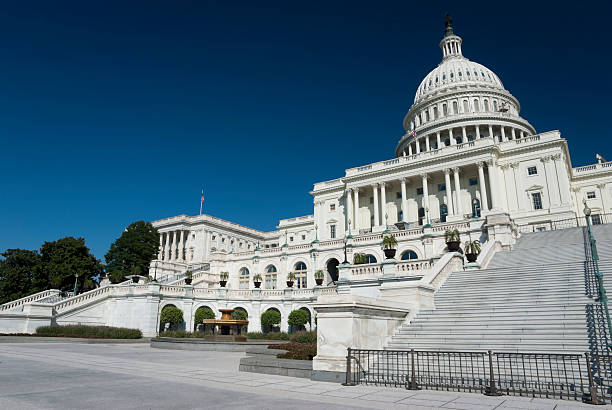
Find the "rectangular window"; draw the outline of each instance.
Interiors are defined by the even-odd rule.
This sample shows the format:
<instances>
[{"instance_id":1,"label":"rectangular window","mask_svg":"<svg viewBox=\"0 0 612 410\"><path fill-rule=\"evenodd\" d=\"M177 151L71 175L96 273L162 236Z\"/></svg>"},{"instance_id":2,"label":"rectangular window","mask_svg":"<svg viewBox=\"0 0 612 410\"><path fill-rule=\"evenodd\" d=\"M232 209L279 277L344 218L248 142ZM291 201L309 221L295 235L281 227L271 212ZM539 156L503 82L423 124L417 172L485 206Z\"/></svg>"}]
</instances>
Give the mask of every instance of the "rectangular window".
<instances>
[{"instance_id":1,"label":"rectangular window","mask_svg":"<svg viewBox=\"0 0 612 410\"><path fill-rule=\"evenodd\" d=\"M330 204L330 211L335 211L335 204Z\"/></svg>"},{"instance_id":2,"label":"rectangular window","mask_svg":"<svg viewBox=\"0 0 612 410\"><path fill-rule=\"evenodd\" d=\"M532 193L532 198L534 210L536 210L543 209L541 195L541 193L537 192L536 193Z\"/></svg>"},{"instance_id":3,"label":"rectangular window","mask_svg":"<svg viewBox=\"0 0 612 410\"><path fill-rule=\"evenodd\" d=\"M417 195L423 195L423 188L421 187L422 188L417 188Z\"/></svg>"},{"instance_id":4,"label":"rectangular window","mask_svg":"<svg viewBox=\"0 0 612 410\"><path fill-rule=\"evenodd\" d=\"M475 178L470 178L469 181L469 185L471 186L478 185L478 179L474 177Z\"/></svg>"},{"instance_id":5,"label":"rectangular window","mask_svg":"<svg viewBox=\"0 0 612 410\"><path fill-rule=\"evenodd\" d=\"M291 237L289 238L290 242L293 242L294 238L295 237Z\"/></svg>"},{"instance_id":6,"label":"rectangular window","mask_svg":"<svg viewBox=\"0 0 612 410\"><path fill-rule=\"evenodd\" d=\"M439 192L444 191L446 191L446 185L444 184L438 184L438 190Z\"/></svg>"},{"instance_id":7,"label":"rectangular window","mask_svg":"<svg viewBox=\"0 0 612 410\"><path fill-rule=\"evenodd\" d=\"M396 192L396 199L401 199L401 192Z\"/></svg>"},{"instance_id":8,"label":"rectangular window","mask_svg":"<svg viewBox=\"0 0 612 410\"><path fill-rule=\"evenodd\" d=\"M370 197L369 199L369 203L372 204L373 202L373 197Z\"/></svg>"},{"instance_id":9,"label":"rectangular window","mask_svg":"<svg viewBox=\"0 0 612 410\"><path fill-rule=\"evenodd\" d=\"M306 235L302 235L301 237L303 241L304 240L306 239Z\"/></svg>"},{"instance_id":10,"label":"rectangular window","mask_svg":"<svg viewBox=\"0 0 612 410\"><path fill-rule=\"evenodd\" d=\"M330 225L330 238L335 239L336 237L336 225Z\"/></svg>"},{"instance_id":11,"label":"rectangular window","mask_svg":"<svg viewBox=\"0 0 612 410\"><path fill-rule=\"evenodd\" d=\"M598 225L602 223L601 216L602 215L596 214L592 214L591 219L593 225Z\"/></svg>"},{"instance_id":12,"label":"rectangular window","mask_svg":"<svg viewBox=\"0 0 612 410\"><path fill-rule=\"evenodd\" d=\"M596 196L595 192L587 192L587 199L595 199L596 197Z\"/></svg>"},{"instance_id":13,"label":"rectangular window","mask_svg":"<svg viewBox=\"0 0 612 410\"><path fill-rule=\"evenodd\" d=\"M532 166L527 168L528 174L529 175L536 175L537 173L537 168L536 166Z\"/></svg>"}]
</instances>

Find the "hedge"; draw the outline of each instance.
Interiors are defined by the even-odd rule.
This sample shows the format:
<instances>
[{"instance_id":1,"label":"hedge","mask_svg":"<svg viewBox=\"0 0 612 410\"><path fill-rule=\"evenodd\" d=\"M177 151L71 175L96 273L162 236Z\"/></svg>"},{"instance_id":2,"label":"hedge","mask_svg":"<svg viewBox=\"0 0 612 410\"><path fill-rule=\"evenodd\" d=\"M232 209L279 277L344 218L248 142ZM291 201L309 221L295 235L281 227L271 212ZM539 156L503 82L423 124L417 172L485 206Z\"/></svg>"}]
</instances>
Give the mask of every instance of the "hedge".
<instances>
[{"instance_id":1,"label":"hedge","mask_svg":"<svg viewBox=\"0 0 612 410\"><path fill-rule=\"evenodd\" d=\"M165 331L160 333L158 337L179 338L203 338L205 334L206 333L200 332L190 332L178 330L176 331Z\"/></svg>"},{"instance_id":2,"label":"hedge","mask_svg":"<svg viewBox=\"0 0 612 410\"><path fill-rule=\"evenodd\" d=\"M292 311L291 311L288 317L288 324L294 326L302 326L308 323L309 318L309 314L305 311L301 309L297 309Z\"/></svg>"},{"instance_id":3,"label":"hedge","mask_svg":"<svg viewBox=\"0 0 612 410\"><path fill-rule=\"evenodd\" d=\"M247 339L252 339L275 340L289 340L290 338L289 334L285 332L273 332L269 333L257 332L248 332L247 335Z\"/></svg>"},{"instance_id":4,"label":"hedge","mask_svg":"<svg viewBox=\"0 0 612 410\"><path fill-rule=\"evenodd\" d=\"M262 325L273 326L280 324L281 320L281 316L279 312L275 310L269 310L261 314L261 323Z\"/></svg>"},{"instance_id":5,"label":"hedge","mask_svg":"<svg viewBox=\"0 0 612 410\"><path fill-rule=\"evenodd\" d=\"M277 349L286 350L289 352L278 354L277 357L280 358L298 360L312 360L317 353L317 343L301 343L289 342L291 343L276 345L269 345L268 348L273 349Z\"/></svg>"},{"instance_id":6,"label":"hedge","mask_svg":"<svg viewBox=\"0 0 612 410\"><path fill-rule=\"evenodd\" d=\"M41 326L36 329L36 334L43 336L68 337L91 338L116 339L138 339L142 338L142 334L140 330L136 329L123 328L103 326L73 325L54 325L50 326Z\"/></svg>"},{"instance_id":7,"label":"hedge","mask_svg":"<svg viewBox=\"0 0 612 410\"><path fill-rule=\"evenodd\" d=\"M300 331L291 335L290 340L291 342L304 343L316 343L317 341L317 332L315 331Z\"/></svg>"}]
</instances>

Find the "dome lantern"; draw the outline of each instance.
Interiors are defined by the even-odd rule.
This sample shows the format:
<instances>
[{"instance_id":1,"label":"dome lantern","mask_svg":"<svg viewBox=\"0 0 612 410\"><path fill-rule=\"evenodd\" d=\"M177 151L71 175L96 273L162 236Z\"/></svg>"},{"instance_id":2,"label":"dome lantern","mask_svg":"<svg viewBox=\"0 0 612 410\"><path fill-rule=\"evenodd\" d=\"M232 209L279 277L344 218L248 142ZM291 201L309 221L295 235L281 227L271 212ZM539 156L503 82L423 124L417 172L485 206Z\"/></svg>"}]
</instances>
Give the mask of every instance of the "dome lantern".
<instances>
[{"instance_id":1,"label":"dome lantern","mask_svg":"<svg viewBox=\"0 0 612 410\"><path fill-rule=\"evenodd\" d=\"M440 47L443 52L443 59L454 57L462 57L461 47L462 41L461 37L455 35L453 30L451 17L447 13L446 18L446 26L444 38L440 41Z\"/></svg>"}]
</instances>

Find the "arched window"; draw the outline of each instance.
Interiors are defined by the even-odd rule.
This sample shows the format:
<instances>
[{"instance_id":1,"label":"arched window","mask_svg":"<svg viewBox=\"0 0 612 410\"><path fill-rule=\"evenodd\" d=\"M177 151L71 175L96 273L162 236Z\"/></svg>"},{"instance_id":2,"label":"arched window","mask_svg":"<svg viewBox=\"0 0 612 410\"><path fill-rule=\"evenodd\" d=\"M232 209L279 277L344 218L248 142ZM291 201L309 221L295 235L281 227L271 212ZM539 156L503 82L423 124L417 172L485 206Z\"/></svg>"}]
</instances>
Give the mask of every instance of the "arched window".
<instances>
[{"instance_id":1,"label":"arched window","mask_svg":"<svg viewBox=\"0 0 612 410\"><path fill-rule=\"evenodd\" d=\"M433 108L434 118L434 119L438 119L439 115L438 111L438 107L437 106Z\"/></svg>"},{"instance_id":2,"label":"arched window","mask_svg":"<svg viewBox=\"0 0 612 410\"><path fill-rule=\"evenodd\" d=\"M488 100L484 100L484 111L488 112L489 110L489 104Z\"/></svg>"},{"instance_id":3,"label":"arched window","mask_svg":"<svg viewBox=\"0 0 612 410\"><path fill-rule=\"evenodd\" d=\"M446 222L446 218L448 214L448 208L446 204L442 203L441 205L440 203L440 221L442 222Z\"/></svg>"},{"instance_id":4,"label":"arched window","mask_svg":"<svg viewBox=\"0 0 612 410\"><path fill-rule=\"evenodd\" d=\"M458 112L458 105L457 101L453 101L453 110L452 114L457 114Z\"/></svg>"},{"instance_id":5,"label":"arched window","mask_svg":"<svg viewBox=\"0 0 612 410\"><path fill-rule=\"evenodd\" d=\"M275 266L273 265L269 265L266 269L264 281L265 281L265 288L268 289L276 289L277 285L277 270Z\"/></svg>"},{"instance_id":6,"label":"arched window","mask_svg":"<svg viewBox=\"0 0 612 410\"><path fill-rule=\"evenodd\" d=\"M299 262L295 265L294 270L294 272L296 276L297 288L306 288L307 286L307 268L304 262Z\"/></svg>"},{"instance_id":7,"label":"arched window","mask_svg":"<svg viewBox=\"0 0 612 410\"><path fill-rule=\"evenodd\" d=\"M472 203L472 209L473 217L476 218L480 217L481 215L481 209L480 200L477 198L473 198Z\"/></svg>"},{"instance_id":8,"label":"arched window","mask_svg":"<svg viewBox=\"0 0 612 410\"><path fill-rule=\"evenodd\" d=\"M372 263L376 263L377 261L375 257L376 256L370 255L372 254L367 254L365 260L366 258L366 262L364 262L368 264Z\"/></svg>"},{"instance_id":9,"label":"arched window","mask_svg":"<svg viewBox=\"0 0 612 410\"><path fill-rule=\"evenodd\" d=\"M425 120L426 122L430 121L430 115L428 110L426 111L425 112Z\"/></svg>"},{"instance_id":10,"label":"arched window","mask_svg":"<svg viewBox=\"0 0 612 410\"><path fill-rule=\"evenodd\" d=\"M408 250L404 252L403 252L401 256L401 260L407 260L418 259L418 255L413 251L412 250Z\"/></svg>"},{"instance_id":11,"label":"arched window","mask_svg":"<svg viewBox=\"0 0 612 410\"><path fill-rule=\"evenodd\" d=\"M476 98L473 102L474 110L474 112L479 112L479 103L477 99Z\"/></svg>"},{"instance_id":12,"label":"arched window","mask_svg":"<svg viewBox=\"0 0 612 410\"><path fill-rule=\"evenodd\" d=\"M468 113L470 111L469 108L469 104L468 100L464 100L463 103L463 107L464 113Z\"/></svg>"},{"instance_id":13,"label":"arched window","mask_svg":"<svg viewBox=\"0 0 612 410\"><path fill-rule=\"evenodd\" d=\"M497 112L498 110L497 102L495 99L493 102L493 111Z\"/></svg>"},{"instance_id":14,"label":"arched window","mask_svg":"<svg viewBox=\"0 0 612 410\"><path fill-rule=\"evenodd\" d=\"M443 105L443 116L447 116L448 114L448 107L446 103L444 104Z\"/></svg>"},{"instance_id":15,"label":"arched window","mask_svg":"<svg viewBox=\"0 0 612 410\"><path fill-rule=\"evenodd\" d=\"M248 268L244 267L239 271L239 288L242 289L248 289L249 287L249 272Z\"/></svg>"}]
</instances>

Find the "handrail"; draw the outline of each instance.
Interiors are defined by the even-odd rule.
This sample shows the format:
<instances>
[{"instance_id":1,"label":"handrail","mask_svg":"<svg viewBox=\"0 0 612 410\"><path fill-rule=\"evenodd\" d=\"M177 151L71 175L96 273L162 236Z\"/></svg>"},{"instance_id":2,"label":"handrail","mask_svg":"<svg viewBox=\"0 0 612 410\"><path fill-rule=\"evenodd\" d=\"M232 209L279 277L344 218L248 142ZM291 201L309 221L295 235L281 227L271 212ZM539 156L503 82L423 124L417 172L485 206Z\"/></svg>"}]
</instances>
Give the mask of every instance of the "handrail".
<instances>
[{"instance_id":1,"label":"handrail","mask_svg":"<svg viewBox=\"0 0 612 410\"><path fill-rule=\"evenodd\" d=\"M46 290L12 301L8 302L4 304L0 305L0 310L10 310L25 304L26 303L32 302L46 298L50 296L59 295L62 291L55 289L49 289L51 290Z\"/></svg>"}]
</instances>

